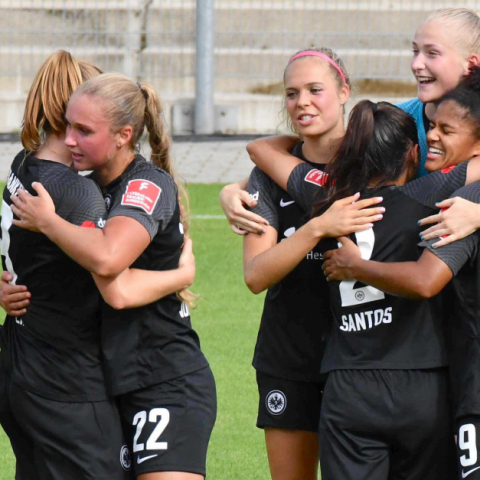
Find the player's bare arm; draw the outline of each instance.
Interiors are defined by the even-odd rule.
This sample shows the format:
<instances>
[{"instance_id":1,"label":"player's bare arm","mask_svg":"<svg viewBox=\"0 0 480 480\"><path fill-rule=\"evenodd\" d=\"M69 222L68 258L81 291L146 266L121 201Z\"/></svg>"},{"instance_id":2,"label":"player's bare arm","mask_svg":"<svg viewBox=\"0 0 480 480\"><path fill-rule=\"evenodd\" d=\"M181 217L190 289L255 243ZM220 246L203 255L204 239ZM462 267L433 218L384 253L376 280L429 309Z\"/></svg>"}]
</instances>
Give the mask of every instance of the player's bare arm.
<instances>
[{"instance_id":1,"label":"player's bare arm","mask_svg":"<svg viewBox=\"0 0 480 480\"><path fill-rule=\"evenodd\" d=\"M438 214L430 216L419 221L420 226L433 225L422 232L422 239L429 240L440 237L444 237L434 245L437 247L441 247L466 237L475 231L480 228L480 205L458 197L445 200L436 205L442 210ZM475 158L469 161L467 172L466 185L480 180L480 158Z\"/></svg>"},{"instance_id":2,"label":"player's bare arm","mask_svg":"<svg viewBox=\"0 0 480 480\"><path fill-rule=\"evenodd\" d=\"M191 264L187 262L182 268L166 272L137 270L129 273L128 268L150 243L150 237L146 229L137 221L131 218L119 216L108 220L103 230L78 227L56 215L54 205L48 193L41 184L37 183L33 186L39 195L35 197L19 190L19 196L12 199L14 203L13 210L21 220L14 222L21 227L41 231L55 243L68 255L93 274L102 296L113 307L118 309L131 308L150 303L164 296L182 289L193 281ZM192 244L187 243L187 253Z\"/></svg>"},{"instance_id":3,"label":"player's bare arm","mask_svg":"<svg viewBox=\"0 0 480 480\"><path fill-rule=\"evenodd\" d=\"M423 299L430 298L438 294L453 277L453 273L445 263L426 248L417 262L410 262L387 263L363 260L357 246L348 237L341 237L339 240L342 245L339 249L325 252L323 269L328 281L336 280L340 281L350 279L355 279L390 294L413 299Z\"/></svg>"},{"instance_id":4,"label":"player's bare arm","mask_svg":"<svg viewBox=\"0 0 480 480\"><path fill-rule=\"evenodd\" d=\"M287 191L287 184L291 171L302 161L288 152L301 140L297 136L292 136L282 135L255 140L247 145L247 151L252 161L274 181L283 189Z\"/></svg>"},{"instance_id":5,"label":"player's bare arm","mask_svg":"<svg viewBox=\"0 0 480 480\"><path fill-rule=\"evenodd\" d=\"M437 205L441 210L438 214L427 217L421 220L419 224L422 226L427 225L433 225L422 232L422 239L427 240L442 237L442 239L435 244L435 248L443 246L466 237L480 228L480 205L469 201L460 197L456 197L443 201Z\"/></svg>"},{"instance_id":6,"label":"player's bare arm","mask_svg":"<svg viewBox=\"0 0 480 480\"><path fill-rule=\"evenodd\" d=\"M18 191L18 197L12 197L13 204L12 209L21 220L12 220L17 226L42 232L68 255L85 268L91 272L104 277L117 275L132 264L150 243L150 237L146 229L137 221L131 218L117 216L107 221L104 229L88 229L71 224L56 214L52 199L44 187L38 183L31 185L38 193L37 197L32 196L22 190Z\"/></svg>"},{"instance_id":7,"label":"player's bare arm","mask_svg":"<svg viewBox=\"0 0 480 480\"><path fill-rule=\"evenodd\" d=\"M240 182L227 185L221 190L219 198L221 206L233 232L239 235L244 235L247 233L253 233L260 234L264 233L264 227L269 224L264 218L246 209L245 206L252 207L256 205L257 201L252 198L246 190L248 177Z\"/></svg>"},{"instance_id":8,"label":"player's bare arm","mask_svg":"<svg viewBox=\"0 0 480 480\"><path fill-rule=\"evenodd\" d=\"M99 290L106 302L115 309L137 308L154 302L170 294L189 288L194 282L196 271L195 258L193 254L193 246L191 238L186 238L179 261L178 269L163 271L152 271L128 268L115 277L102 277L93 273L93 277Z\"/></svg>"},{"instance_id":9,"label":"player's bare arm","mask_svg":"<svg viewBox=\"0 0 480 480\"><path fill-rule=\"evenodd\" d=\"M377 197L356 202L359 198L359 194L336 201L322 216L313 218L292 235L277 244L277 231L272 227L267 227L265 235L261 237L253 235L246 237L244 241L244 276L246 284L253 293L259 293L280 281L297 266L300 262L322 238L340 236L368 229L374 225L370 222L381 220L384 207L367 208L379 202Z\"/></svg>"},{"instance_id":10,"label":"player's bare arm","mask_svg":"<svg viewBox=\"0 0 480 480\"><path fill-rule=\"evenodd\" d=\"M26 286L22 285L13 285L8 282L13 281L13 275L5 270L1 275L0 288L0 305L5 310L8 315L19 317L25 314L30 303L31 294Z\"/></svg>"}]
</instances>

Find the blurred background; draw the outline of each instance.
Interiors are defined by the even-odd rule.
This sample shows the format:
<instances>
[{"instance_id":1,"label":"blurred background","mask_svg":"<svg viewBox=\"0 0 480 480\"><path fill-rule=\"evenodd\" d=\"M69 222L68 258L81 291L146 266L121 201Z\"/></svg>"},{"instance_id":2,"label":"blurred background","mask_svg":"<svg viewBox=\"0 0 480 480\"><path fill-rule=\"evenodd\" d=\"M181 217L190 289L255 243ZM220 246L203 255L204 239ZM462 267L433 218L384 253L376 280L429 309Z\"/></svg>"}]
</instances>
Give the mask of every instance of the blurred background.
<instances>
[{"instance_id":1,"label":"blurred background","mask_svg":"<svg viewBox=\"0 0 480 480\"><path fill-rule=\"evenodd\" d=\"M92 61L107 71L121 72L139 81L149 82L157 88L167 105L167 120L175 135L197 133L269 133L281 129L282 75L288 58L297 51L312 46L329 46L341 56L355 81L354 98L412 98L416 92L410 68L411 43L416 27L431 10L447 6L463 6L480 11L480 1L408 0L60 0L0 0L0 132L18 131L26 94L36 71L49 54L60 48L68 50L78 58ZM202 109L195 122L195 109Z\"/></svg>"}]
</instances>

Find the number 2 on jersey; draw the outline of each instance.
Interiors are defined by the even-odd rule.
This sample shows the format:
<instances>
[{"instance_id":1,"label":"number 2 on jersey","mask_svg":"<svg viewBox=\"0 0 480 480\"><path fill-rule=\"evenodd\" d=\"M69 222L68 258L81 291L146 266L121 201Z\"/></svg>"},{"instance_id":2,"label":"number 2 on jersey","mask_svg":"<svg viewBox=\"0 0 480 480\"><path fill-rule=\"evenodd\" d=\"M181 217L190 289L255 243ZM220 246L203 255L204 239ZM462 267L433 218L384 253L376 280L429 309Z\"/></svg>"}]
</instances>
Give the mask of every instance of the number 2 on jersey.
<instances>
[{"instance_id":1,"label":"number 2 on jersey","mask_svg":"<svg viewBox=\"0 0 480 480\"><path fill-rule=\"evenodd\" d=\"M159 442L157 441L167 426L170 420L170 414L168 410L164 408L155 408L150 411L148 417L149 422L156 423L159 416L160 420L149 437L146 444L146 450L164 450L168 449L168 442ZM133 452L136 452L145 450L145 443L137 443L147 419L147 411L140 411L135 416L133 420L133 425L137 427L133 443Z\"/></svg>"},{"instance_id":2,"label":"number 2 on jersey","mask_svg":"<svg viewBox=\"0 0 480 480\"><path fill-rule=\"evenodd\" d=\"M356 305L381 300L385 298L385 293L373 287L369 286L358 288L354 288L355 284L358 280L352 279L342 281L339 286L340 294L343 307ZM375 240L375 235L373 230L371 227L370 229L360 232L355 233L358 248L360 249L362 259L366 260L370 260L373 251ZM342 246L339 242L339 248Z\"/></svg>"}]
</instances>

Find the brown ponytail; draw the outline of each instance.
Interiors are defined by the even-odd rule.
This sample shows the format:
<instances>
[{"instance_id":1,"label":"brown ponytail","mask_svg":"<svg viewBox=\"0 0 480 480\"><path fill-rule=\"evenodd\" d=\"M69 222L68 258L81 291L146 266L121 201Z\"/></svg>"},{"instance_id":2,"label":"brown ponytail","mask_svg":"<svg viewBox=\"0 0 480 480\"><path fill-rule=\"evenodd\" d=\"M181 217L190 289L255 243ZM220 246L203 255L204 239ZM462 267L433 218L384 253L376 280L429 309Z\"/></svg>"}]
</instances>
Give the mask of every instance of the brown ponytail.
<instances>
[{"instance_id":1,"label":"brown ponytail","mask_svg":"<svg viewBox=\"0 0 480 480\"><path fill-rule=\"evenodd\" d=\"M396 180L404 171L407 166L407 159L411 150L418 142L417 130L413 117L399 108L387 102L373 103L367 99L358 103L351 112L346 133L332 162L327 166L328 180L325 187L329 190L327 200L321 200L314 205L313 212L314 216L320 215L330 205L337 200L354 194L369 186L374 181L377 186L383 186Z\"/></svg>"},{"instance_id":2,"label":"brown ponytail","mask_svg":"<svg viewBox=\"0 0 480 480\"><path fill-rule=\"evenodd\" d=\"M29 151L36 151L41 145L43 135L52 133L56 135L64 134L66 129L64 117L69 99L73 93L81 83L101 73L100 69L87 62L78 62L66 51L60 50L48 57L35 76L27 98L22 127L21 138L24 148Z\"/></svg>"}]
</instances>

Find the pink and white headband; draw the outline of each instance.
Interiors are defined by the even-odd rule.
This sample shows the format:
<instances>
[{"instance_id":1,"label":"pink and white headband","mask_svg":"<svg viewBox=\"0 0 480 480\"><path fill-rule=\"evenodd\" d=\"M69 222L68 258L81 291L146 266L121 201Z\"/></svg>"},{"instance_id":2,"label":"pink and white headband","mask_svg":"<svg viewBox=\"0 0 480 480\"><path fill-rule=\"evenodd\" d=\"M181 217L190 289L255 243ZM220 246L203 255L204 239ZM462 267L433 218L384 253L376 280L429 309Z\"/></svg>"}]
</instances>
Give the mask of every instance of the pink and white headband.
<instances>
[{"instance_id":1,"label":"pink and white headband","mask_svg":"<svg viewBox=\"0 0 480 480\"><path fill-rule=\"evenodd\" d=\"M325 60L331 64L338 72L344 84L347 84L344 74L336 62L326 55L320 52L313 50L309 50L307 51L303 51L293 56L288 63L289 66L295 59L307 56L314 56Z\"/></svg>"}]
</instances>

